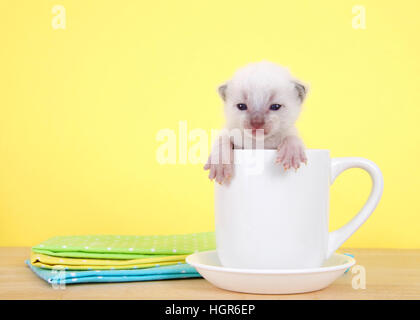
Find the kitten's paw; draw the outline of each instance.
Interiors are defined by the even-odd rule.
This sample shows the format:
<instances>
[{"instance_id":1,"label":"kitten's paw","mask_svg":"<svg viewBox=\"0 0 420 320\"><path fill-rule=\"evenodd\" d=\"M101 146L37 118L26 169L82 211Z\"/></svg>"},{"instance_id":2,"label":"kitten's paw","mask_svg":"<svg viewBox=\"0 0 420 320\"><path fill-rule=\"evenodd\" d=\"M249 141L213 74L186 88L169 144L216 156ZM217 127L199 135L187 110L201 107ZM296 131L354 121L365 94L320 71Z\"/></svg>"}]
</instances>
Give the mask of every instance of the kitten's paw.
<instances>
[{"instance_id":1,"label":"kitten's paw","mask_svg":"<svg viewBox=\"0 0 420 320\"><path fill-rule=\"evenodd\" d=\"M228 183L233 175L233 152L230 157L230 159L226 159L222 160L222 158L217 155L211 154L207 162L204 167L204 170L209 170L209 179L214 180L220 184Z\"/></svg>"},{"instance_id":2,"label":"kitten's paw","mask_svg":"<svg viewBox=\"0 0 420 320\"><path fill-rule=\"evenodd\" d=\"M303 144L298 137L293 136L289 136L284 139L280 145L277 150L277 155L276 162L282 164L285 170L288 170L289 168L293 168L296 170L299 168L301 163L305 163L306 165L307 159L305 153Z\"/></svg>"}]
</instances>

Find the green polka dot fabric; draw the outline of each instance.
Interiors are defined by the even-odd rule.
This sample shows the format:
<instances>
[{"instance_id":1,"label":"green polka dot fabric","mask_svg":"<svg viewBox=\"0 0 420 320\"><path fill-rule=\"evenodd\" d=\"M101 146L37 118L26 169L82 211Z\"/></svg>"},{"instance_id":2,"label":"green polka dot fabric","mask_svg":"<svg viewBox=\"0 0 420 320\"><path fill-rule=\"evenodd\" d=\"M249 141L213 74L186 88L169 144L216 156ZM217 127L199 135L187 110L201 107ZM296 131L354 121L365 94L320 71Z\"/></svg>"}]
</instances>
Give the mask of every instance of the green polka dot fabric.
<instances>
[{"instance_id":1,"label":"green polka dot fabric","mask_svg":"<svg viewBox=\"0 0 420 320\"><path fill-rule=\"evenodd\" d=\"M179 255L190 254L196 252L216 249L214 232L204 232L198 233L175 235L130 236L110 235L93 235L71 236L59 236L51 238L33 247L32 251L48 255L79 258L81 257L92 258L115 259L135 259L148 258L152 255L156 256Z\"/></svg>"}]
</instances>

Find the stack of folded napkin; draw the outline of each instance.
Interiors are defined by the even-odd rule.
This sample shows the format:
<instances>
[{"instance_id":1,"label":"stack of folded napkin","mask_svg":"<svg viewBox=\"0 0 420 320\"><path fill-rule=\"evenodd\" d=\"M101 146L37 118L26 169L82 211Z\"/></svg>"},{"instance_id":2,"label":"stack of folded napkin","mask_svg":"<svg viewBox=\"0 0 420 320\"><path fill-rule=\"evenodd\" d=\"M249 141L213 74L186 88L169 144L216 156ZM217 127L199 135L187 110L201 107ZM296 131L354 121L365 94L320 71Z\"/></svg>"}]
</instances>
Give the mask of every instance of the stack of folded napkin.
<instances>
[{"instance_id":1,"label":"stack of folded napkin","mask_svg":"<svg viewBox=\"0 0 420 320\"><path fill-rule=\"evenodd\" d=\"M31 258L25 262L39 277L51 283L67 284L72 283L101 282L116 282L139 281L200 277L196 270L185 263L185 258L191 253L215 249L215 238L213 232L176 235L150 236L128 236L106 235L72 236L60 236L52 238L32 247Z\"/></svg>"}]
</instances>

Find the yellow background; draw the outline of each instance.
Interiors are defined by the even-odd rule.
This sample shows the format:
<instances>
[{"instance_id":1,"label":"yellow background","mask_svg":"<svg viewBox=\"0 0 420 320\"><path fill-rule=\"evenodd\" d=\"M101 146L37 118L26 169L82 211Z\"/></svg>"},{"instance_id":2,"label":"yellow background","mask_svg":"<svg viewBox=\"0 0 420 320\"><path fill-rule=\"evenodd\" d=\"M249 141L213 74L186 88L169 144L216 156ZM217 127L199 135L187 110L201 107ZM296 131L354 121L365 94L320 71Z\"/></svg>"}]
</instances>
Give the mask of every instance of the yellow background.
<instances>
[{"instance_id":1,"label":"yellow background","mask_svg":"<svg viewBox=\"0 0 420 320\"><path fill-rule=\"evenodd\" d=\"M178 130L178 121L186 120L189 128L217 129L223 125L222 104L216 92L217 85L229 78L235 69L251 61L269 60L289 67L297 77L310 84L311 90L298 126L308 148L329 148L334 156L361 156L374 160L383 171L385 182L384 195L377 209L367 223L344 245L359 247L420 247L420 149L419 60L420 2L404 0L396 2L363 0L357 1L202 1L96 1L42 0L12 1L1 0L0 8L0 245L32 245L53 235L106 233L113 234L155 234L193 232L213 230L213 189L200 165L159 165L156 160L156 133L163 128ZM331 191L331 230L341 226L355 214L367 198L370 186L368 175L356 169L345 173L336 181ZM53 4L62 4L66 8L67 30L54 30L51 25ZM364 5L366 9L366 30L352 29L353 5Z\"/></svg>"}]
</instances>

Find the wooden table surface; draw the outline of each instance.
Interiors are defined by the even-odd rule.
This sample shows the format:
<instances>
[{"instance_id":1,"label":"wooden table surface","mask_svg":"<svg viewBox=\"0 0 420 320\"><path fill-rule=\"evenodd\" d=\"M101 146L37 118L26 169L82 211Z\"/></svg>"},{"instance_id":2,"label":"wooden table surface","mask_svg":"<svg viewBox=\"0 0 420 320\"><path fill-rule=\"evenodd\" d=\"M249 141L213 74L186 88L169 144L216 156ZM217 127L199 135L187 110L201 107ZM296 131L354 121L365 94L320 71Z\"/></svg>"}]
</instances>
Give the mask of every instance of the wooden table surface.
<instances>
[{"instance_id":1,"label":"wooden table surface","mask_svg":"<svg viewBox=\"0 0 420 320\"><path fill-rule=\"evenodd\" d=\"M0 251L0 299L242 299L364 299L420 299L420 250L374 249L344 249L340 251L355 254L356 264L364 267L366 271L366 289L353 289L352 284L353 273L349 272L337 280L328 288L315 292L293 295L255 295L226 291L215 287L203 279L172 280L124 283L76 284L68 285L63 289L56 289L39 278L23 263L29 257L30 249L26 247L2 247Z\"/></svg>"}]
</instances>

